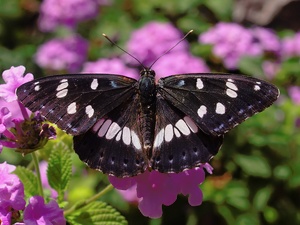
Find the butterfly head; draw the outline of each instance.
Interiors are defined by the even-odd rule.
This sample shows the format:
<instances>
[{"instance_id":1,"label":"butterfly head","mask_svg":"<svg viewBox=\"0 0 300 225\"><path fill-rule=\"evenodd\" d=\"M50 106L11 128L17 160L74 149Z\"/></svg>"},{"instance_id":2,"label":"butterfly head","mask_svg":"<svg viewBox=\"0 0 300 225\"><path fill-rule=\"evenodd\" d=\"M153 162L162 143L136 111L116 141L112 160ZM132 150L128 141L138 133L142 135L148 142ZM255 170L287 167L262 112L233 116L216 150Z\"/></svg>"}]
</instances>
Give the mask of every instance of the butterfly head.
<instances>
[{"instance_id":1,"label":"butterfly head","mask_svg":"<svg viewBox=\"0 0 300 225\"><path fill-rule=\"evenodd\" d=\"M151 97L153 97L155 93L155 71L147 68L144 68L140 73L141 77L139 81L139 88L140 94L146 98Z\"/></svg>"},{"instance_id":2,"label":"butterfly head","mask_svg":"<svg viewBox=\"0 0 300 225\"><path fill-rule=\"evenodd\" d=\"M141 70L140 75L141 77L145 77L154 78L155 76L155 71L151 69L147 68L145 68Z\"/></svg>"}]
</instances>

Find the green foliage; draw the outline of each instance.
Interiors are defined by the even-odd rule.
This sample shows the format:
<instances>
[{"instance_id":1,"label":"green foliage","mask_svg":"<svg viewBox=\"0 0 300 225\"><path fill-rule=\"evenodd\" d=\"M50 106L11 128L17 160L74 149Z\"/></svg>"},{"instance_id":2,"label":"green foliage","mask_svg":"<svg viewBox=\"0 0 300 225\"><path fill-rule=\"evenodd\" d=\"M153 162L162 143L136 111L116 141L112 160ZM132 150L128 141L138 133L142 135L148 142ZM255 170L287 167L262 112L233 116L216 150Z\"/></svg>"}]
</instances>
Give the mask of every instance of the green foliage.
<instances>
[{"instance_id":1,"label":"green foliage","mask_svg":"<svg viewBox=\"0 0 300 225\"><path fill-rule=\"evenodd\" d=\"M127 225L127 223L125 219L120 213L110 206L103 202L97 201L98 202L93 202L85 206L78 210L74 211L71 215L67 216L67 220L70 224L75 225L81 225L85 224L94 225Z\"/></svg>"},{"instance_id":2,"label":"green foliage","mask_svg":"<svg viewBox=\"0 0 300 225\"><path fill-rule=\"evenodd\" d=\"M58 200L61 201L63 200L64 194L68 186L71 176L72 165L71 154L69 148L62 142L60 142L55 144L49 158L47 174L50 186L58 192Z\"/></svg>"}]
</instances>

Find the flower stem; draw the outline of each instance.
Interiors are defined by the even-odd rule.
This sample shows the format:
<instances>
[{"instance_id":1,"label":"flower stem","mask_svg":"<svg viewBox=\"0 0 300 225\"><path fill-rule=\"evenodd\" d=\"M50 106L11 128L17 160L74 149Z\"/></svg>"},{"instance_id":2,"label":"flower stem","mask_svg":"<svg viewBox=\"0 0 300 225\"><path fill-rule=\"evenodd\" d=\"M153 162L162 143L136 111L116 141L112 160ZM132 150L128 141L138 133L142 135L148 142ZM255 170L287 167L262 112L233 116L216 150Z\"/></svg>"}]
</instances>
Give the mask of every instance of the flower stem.
<instances>
[{"instance_id":1,"label":"flower stem","mask_svg":"<svg viewBox=\"0 0 300 225\"><path fill-rule=\"evenodd\" d=\"M79 209L85 206L101 197L113 189L113 186L110 184L106 187L100 192L88 199L84 201L79 203L80 204L76 204L64 212L64 216L66 216L70 214L78 209Z\"/></svg>"},{"instance_id":2,"label":"flower stem","mask_svg":"<svg viewBox=\"0 0 300 225\"><path fill-rule=\"evenodd\" d=\"M33 160L33 161L35 168L36 173L38 182L38 191L40 196L44 197L42 184L41 180L41 176L39 167L39 163L38 158L35 152L33 152L31 153Z\"/></svg>"}]
</instances>

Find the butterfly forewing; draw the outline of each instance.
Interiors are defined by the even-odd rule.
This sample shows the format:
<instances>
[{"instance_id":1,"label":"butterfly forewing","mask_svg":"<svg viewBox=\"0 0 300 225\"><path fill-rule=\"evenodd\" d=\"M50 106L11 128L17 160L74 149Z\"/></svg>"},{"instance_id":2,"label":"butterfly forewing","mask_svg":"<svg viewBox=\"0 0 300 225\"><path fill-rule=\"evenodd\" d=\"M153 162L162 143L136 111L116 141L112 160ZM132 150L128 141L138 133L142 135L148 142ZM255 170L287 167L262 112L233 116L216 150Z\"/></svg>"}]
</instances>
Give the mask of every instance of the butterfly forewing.
<instances>
[{"instance_id":1,"label":"butterfly forewing","mask_svg":"<svg viewBox=\"0 0 300 225\"><path fill-rule=\"evenodd\" d=\"M136 80L122 76L102 74L73 74L68 75L62 75L52 76L35 80L27 83L18 88L17 93L21 102L32 111L39 111L51 122L56 123L58 127L73 135L77 135L86 132L94 123L123 102L132 97L135 91L134 85Z\"/></svg>"},{"instance_id":2,"label":"butterfly forewing","mask_svg":"<svg viewBox=\"0 0 300 225\"><path fill-rule=\"evenodd\" d=\"M137 111L139 107L139 100L138 95L136 95L128 101L125 102L101 119L86 133L74 137L74 150L79 155L80 159L88 164L92 168L100 170L108 174L120 177L133 176L143 172L144 172L148 165L147 153L143 152L141 135L138 116L137 118Z\"/></svg>"},{"instance_id":3,"label":"butterfly forewing","mask_svg":"<svg viewBox=\"0 0 300 225\"><path fill-rule=\"evenodd\" d=\"M201 130L207 134L218 135L222 135L254 114L263 110L269 106L277 99L279 92L276 87L264 81L254 78L241 75L223 74L185 74L166 77L159 80L158 89L158 93L168 102L193 119L197 124Z\"/></svg>"},{"instance_id":4,"label":"butterfly forewing","mask_svg":"<svg viewBox=\"0 0 300 225\"><path fill-rule=\"evenodd\" d=\"M214 136L205 134L191 118L166 101L159 95L157 96L156 109L157 115L155 129L155 137L154 141L151 161L152 169L162 172L178 172L198 166L202 163L208 162L218 151L222 143L223 137L221 136ZM164 115L166 116L159 116Z\"/></svg>"}]
</instances>

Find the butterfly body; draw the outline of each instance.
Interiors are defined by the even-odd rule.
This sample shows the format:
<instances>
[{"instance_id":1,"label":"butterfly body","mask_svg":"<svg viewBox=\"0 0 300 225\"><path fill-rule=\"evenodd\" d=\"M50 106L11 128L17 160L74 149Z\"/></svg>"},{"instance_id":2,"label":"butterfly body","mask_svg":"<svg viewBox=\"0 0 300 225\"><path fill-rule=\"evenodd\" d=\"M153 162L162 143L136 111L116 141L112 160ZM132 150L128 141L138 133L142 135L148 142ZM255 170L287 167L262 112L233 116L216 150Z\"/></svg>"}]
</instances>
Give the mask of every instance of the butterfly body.
<instances>
[{"instance_id":1,"label":"butterfly body","mask_svg":"<svg viewBox=\"0 0 300 225\"><path fill-rule=\"evenodd\" d=\"M142 136L143 151L147 154L148 158L151 157L151 151L153 146L154 132L156 105L156 95L155 72L152 70L144 69L141 73L141 77L138 83L138 94L140 101L140 108L138 114L138 123L139 123Z\"/></svg>"},{"instance_id":2,"label":"butterfly body","mask_svg":"<svg viewBox=\"0 0 300 225\"><path fill-rule=\"evenodd\" d=\"M119 75L103 74L80 74L58 75L38 79L27 83L18 88L17 94L21 102L32 111L39 111L50 121L57 124L61 129L74 136L74 150L89 167L100 170L105 173L119 177L135 176L149 169L165 173L175 172L176 173L198 166L202 163L208 162L218 151L222 144L224 134L251 116L263 110L269 106L277 99L279 92L275 86L264 81L251 77L240 75L215 73L211 74L188 74L174 75L155 81L155 74L153 70L144 69L139 80L134 79Z\"/></svg>"}]
</instances>

